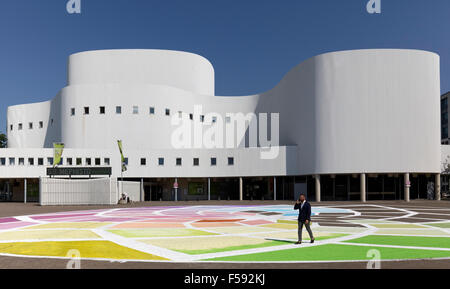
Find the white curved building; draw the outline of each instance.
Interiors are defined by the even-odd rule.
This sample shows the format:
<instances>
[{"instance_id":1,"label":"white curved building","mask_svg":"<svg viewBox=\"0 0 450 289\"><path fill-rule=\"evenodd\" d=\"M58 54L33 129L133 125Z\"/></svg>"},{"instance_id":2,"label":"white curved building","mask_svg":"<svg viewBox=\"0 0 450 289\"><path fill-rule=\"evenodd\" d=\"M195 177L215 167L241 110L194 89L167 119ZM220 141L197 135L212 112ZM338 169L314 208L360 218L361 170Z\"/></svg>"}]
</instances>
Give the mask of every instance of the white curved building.
<instances>
[{"instance_id":1,"label":"white curved building","mask_svg":"<svg viewBox=\"0 0 450 289\"><path fill-rule=\"evenodd\" d=\"M292 199L300 192L308 193L311 200L394 199L425 197L427 182L435 182L438 193L441 167L440 104L440 78L439 55L430 52L414 50L381 49L332 52L311 58L292 69L272 91L256 95L225 97L215 95L214 70L210 62L202 57L191 53L159 50L112 50L84 52L70 56L68 64L68 83L52 101L8 107L8 149L0 151L0 176L6 180L45 177L54 142L65 143L63 167L112 166L114 176L120 176L120 158L116 140L122 140L129 167L124 178L143 182L144 200L175 199L172 187L175 177L179 184L177 199ZM177 137L177 118L191 133L191 139ZM207 146L205 139L215 131L213 139L217 141L216 146ZM266 113L272 131L264 130ZM247 117L249 121L242 124L237 122ZM176 140L185 144L180 147ZM260 140L254 141L255 134Z\"/></svg>"}]
</instances>

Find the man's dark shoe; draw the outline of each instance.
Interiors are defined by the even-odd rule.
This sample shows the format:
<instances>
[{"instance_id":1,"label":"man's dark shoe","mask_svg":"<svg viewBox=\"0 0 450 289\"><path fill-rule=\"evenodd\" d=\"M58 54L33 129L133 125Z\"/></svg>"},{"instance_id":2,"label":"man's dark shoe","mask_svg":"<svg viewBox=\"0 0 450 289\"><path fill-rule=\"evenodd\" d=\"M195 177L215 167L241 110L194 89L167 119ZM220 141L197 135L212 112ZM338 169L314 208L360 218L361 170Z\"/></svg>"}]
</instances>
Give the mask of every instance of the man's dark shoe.
<instances>
[{"instance_id":1,"label":"man's dark shoe","mask_svg":"<svg viewBox=\"0 0 450 289\"><path fill-rule=\"evenodd\" d=\"M314 243L315 241L315 239L313 239L312 238L311 243Z\"/></svg>"},{"instance_id":2,"label":"man's dark shoe","mask_svg":"<svg viewBox=\"0 0 450 289\"><path fill-rule=\"evenodd\" d=\"M303 242L299 241L294 244L296 245L301 245L302 243Z\"/></svg>"}]
</instances>

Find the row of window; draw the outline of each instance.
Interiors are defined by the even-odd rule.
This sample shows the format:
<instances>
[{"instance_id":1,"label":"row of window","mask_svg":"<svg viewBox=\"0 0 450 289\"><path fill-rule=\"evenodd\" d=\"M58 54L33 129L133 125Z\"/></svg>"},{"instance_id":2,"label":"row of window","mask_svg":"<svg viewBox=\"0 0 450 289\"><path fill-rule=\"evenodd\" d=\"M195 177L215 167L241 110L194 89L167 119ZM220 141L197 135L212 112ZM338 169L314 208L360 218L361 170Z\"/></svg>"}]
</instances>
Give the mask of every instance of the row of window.
<instances>
[{"instance_id":1,"label":"row of window","mask_svg":"<svg viewBox=\"0 0 450 289\"><path fill-rule=\"evenodd\" d=\"M84 158L84 165L89 166L95 165L96 166L102 166L102 158ZM79 166L83 165L83 158L65 158L65 165L70 166L74 165ZM9 166L16 166L16 158L10 157L12 158L0 158L0 166L6 166L7 162ZM25 166L25 160L27 160L27 166L35 166L35 158L18 158L18 166ZM217 166L217 158L213 156L210 160L210 166ZM165 158L160 157L162 158L158 158L158 166L165 166ZM37 158L37 166L44 166L44 158ZM110 166L110 158L103 158L103 166ZM140 158L140 166L147 166L147 158ZM193 166L200 166L200 158L193 158ZM176 166L182 166L183 160L182 158L176 158ZM228 165L230 166L234 165L234 157L228 157ZM47 160L47 165L49 166L53 165L53 158L49 157ZM64 165L64 161L63 158L58 165ZM125 164L128 165L128 158L125 158Z\"/></svg>"},{"instance_id":2,"label":"row of window","mask_svg":"<svg viewBox=\"0 0 450 289\"><path fill-rule=\"evenodd\" d=\"M34 123L33 122L29 122L28 124L28 128L29 130L33 130L35 127ZM43 129L44 127L44 123L43 121L39 121L38 123L38 127L39 129ZM24 124L22 123L18 123L17 129L19 130L23 130L24 128ZM10 124L9 127L10 131L13 131L14 129L14 128L13 124ZM51 124L52 126L54 121L52 118L51 120Z\"/></svg>"}]
</instances>

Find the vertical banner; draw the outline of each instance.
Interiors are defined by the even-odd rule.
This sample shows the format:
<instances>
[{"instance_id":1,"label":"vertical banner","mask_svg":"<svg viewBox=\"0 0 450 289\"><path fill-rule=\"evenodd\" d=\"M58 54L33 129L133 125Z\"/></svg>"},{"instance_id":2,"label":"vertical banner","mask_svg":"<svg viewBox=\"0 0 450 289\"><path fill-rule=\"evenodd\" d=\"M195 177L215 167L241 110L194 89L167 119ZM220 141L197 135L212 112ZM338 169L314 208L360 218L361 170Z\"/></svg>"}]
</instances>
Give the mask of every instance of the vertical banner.
<instances>
[{"instance_id":1,"label":"vertical banner","mask_svg":"<svg viewBox=\"0 0 450 289\"><path fill-rule=\"evenodd\" d=\"M127 171L127 168L125 162L125 158L123 154L122 140L118 140L118 145L121 156L122 172L123 172Z\"/></svg>"},{"instance_id":2,"label":"vertical banner","mask_svg":"<svg viewBox=\"0 0 450 289\"><path fill-rule=\"evenodd\" d=\"M65 145L62 143L54 143L53 146L54 151L53 166L56 167L61 161L64 148Z\"/></svg>"}]
</instances>

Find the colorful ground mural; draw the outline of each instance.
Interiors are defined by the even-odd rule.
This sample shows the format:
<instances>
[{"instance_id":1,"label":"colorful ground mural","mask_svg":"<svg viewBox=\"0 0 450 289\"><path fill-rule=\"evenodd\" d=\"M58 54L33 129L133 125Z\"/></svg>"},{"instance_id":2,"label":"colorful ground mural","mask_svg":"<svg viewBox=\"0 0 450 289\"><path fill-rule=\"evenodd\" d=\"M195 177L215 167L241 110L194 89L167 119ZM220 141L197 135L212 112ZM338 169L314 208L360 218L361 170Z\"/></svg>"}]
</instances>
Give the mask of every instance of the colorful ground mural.
<instances>
[{"instance_id":1,"label":"colorful ground mural","mask_svg":"<svg viewBox=\"0 0 450 289\"><path fill-rule=\"evenodd\" d=\"M297 240L297 213L289 204L268 206L186 206L109 209L4 218L0 219L0 255L10 256L50 258L67 258L73 250L78 250L82 259L98 260L156 262L329 262L369 260L373 257L367 252L377 249L382 260L428 259L433 258L450 258L450 208L405 207L399 208L376 205L348 205L313 207L312 227L317 241L313 244L309 244L309 238L304 231L304 243L300 246L294 244Z\"/></svg>"}]
</instances>

